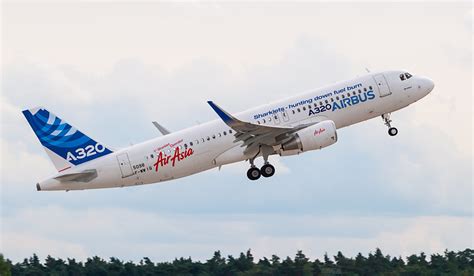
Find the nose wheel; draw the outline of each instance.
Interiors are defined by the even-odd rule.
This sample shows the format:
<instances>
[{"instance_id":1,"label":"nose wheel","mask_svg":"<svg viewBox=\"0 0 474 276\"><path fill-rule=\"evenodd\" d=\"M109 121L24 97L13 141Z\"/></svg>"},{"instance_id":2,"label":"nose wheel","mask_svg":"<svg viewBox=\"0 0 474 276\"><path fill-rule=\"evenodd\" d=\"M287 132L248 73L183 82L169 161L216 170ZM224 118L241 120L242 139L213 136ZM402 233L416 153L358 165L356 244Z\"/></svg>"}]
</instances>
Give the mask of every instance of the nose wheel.
<instances>
[{"instance_id":1,"label":"nose wheel","mask_svg":"<svg viewBox=\"0 0 474 276\"><path fill-rule=\"evenodd\" d=\"M391 127L388 129L388 133L390 136L394 136L398 134L398 129L394 127Z\"/></svg>"},{"instance_id":2,"label":"nose wheel","mask_svg":"<svg viewBox=\"0 0 474 276\"><path fill-rule=\"evenodd\" d=\"M398 133L398 129L394 127L391 126L392 119L391 121L390 117L390 113L386 113L388 114L384 114L381 116L384 121L386 126L390 129L388 129L388 134L391 136L396 136Z\"/></svg>"}]
</instances>

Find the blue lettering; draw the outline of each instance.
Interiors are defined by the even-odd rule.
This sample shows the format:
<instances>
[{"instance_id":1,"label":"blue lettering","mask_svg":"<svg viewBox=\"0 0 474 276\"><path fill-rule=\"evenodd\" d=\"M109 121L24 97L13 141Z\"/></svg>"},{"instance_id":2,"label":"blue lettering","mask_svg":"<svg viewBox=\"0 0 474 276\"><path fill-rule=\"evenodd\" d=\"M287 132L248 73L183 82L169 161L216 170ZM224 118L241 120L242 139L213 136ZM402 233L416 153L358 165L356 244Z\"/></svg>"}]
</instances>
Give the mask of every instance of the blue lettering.
<instances>
[{"instance_id":1,"label":"blue lettering","mask_svg":"<svg viewBox=\"0 0 474 276\"><path fill-rule=\"evenodd\" d=\"M363 95L360 94L358 95L360 102L364 102L367 101L367 97L366 93L362 94Z\"/></svg>"},{"instance_id":2,"label":"blue lettering","mask_svg":"<svg viewBox=\"0 0 474 276\"><path fill-rule=\"evenodd\" d=\"M367 93L369 101L370 100L371 100L375 98L375 95L373 91L368 91Z\"/></svg>"},{"instance_id":3,"label":"blue lettering","mask_svg":"<svg viewBox=\"0 0 474 276\"><path fill-rule=\"evenodd\" d=\"M351 96L351 98L350 98L352 102L352 105L358 104L359 102L359 100L357 96Z\"/></svg>"},{"instance_id":4,"label":"blue lettering","mask_svg":"<svg viewBox=\"0 0 474 276\"><path fill-rule=\"evenodd\" d=\"M343 105L344 107L349 106L351 106L351 102L350 99L346 98L344 99L343 100Z\"/></svg>"}]
</instances>

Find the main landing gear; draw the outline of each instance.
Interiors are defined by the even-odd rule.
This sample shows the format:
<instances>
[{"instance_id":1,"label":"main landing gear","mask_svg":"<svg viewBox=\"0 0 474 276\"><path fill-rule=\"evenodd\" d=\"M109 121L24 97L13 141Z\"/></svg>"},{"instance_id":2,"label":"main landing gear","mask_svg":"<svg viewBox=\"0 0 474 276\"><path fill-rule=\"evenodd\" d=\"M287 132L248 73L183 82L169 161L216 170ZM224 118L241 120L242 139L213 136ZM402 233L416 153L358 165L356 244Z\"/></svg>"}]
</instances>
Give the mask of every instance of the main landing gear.
<instances>
[{"instance_id":1,"label":"main landing gear","mask_svg":"<svg viewBox=\"0 0 474 276\"><path fill-rule=\"evenodd\" d=\"M268 157L272 152L273 154L273 148L269 146L264 145L262 145L258 154L249 160L251 166L249 170L247 172L247 177L251 180L256 180L260 178L260 176L266 177L270 177L274 175L275 171L275 168L268 161ZM254 161L256 157L260 154L260 151L264 159L264 165L259 169L254 165Z\"/></svg>"},{"instance_id":2,"label":"main landing gear","mask_svg":"<svg viewBox=\"0 0 474 276\"><path fill-rule=\"evenodd\" d=\"M388 134L391 136L396 136L398 133L398 129L394 127L391 126L390 113L386 113L388 114L382 114L382 116L381 116L384 121L386 126L390 129L388 129Z\"/></svg>"}]
</instances>

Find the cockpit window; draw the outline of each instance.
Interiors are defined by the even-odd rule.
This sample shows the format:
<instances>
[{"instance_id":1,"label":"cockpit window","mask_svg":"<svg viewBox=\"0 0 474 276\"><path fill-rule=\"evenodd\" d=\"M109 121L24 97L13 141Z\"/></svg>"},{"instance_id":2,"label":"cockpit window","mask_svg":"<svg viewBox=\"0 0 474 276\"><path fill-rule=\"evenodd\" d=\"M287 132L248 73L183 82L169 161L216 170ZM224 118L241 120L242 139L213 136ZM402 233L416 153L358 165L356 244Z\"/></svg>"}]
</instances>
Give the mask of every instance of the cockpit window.
<instances>
[{"instance_id":1,"label":"cockpit window","mask_svg":"<svg viewBox=\"0 0 474 276\"><path fill-rule=\"evenodd\" d=\"M401 75L400 73L400 78L402 81L410 79L412 76L410 73L402 73Z\"/></svg>"}]
</instances>

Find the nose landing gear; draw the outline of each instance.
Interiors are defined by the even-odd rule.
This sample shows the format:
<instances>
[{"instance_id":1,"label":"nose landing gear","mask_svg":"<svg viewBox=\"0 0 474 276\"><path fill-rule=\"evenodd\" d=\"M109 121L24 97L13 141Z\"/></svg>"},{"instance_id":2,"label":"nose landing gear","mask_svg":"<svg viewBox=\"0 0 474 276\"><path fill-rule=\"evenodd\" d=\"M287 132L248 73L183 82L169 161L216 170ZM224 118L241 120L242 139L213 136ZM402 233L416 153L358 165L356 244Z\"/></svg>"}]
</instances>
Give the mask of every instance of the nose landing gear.
<instances>
[{"instance_id":1,"label":"nose landing gear","mask_svg":"<svg viewBox=\"0 0 474 276\"><path fill-rule=\"evenodd\" d=\"M382 114L381 116L384 121L386 126L390 129L388 129L388 134L391 136L396 136L398 133L398 129L394 127L391 126L392 119L391 121L390 117L390 113L386 113L388 114Z\"/></svg>"}]
</instances>

